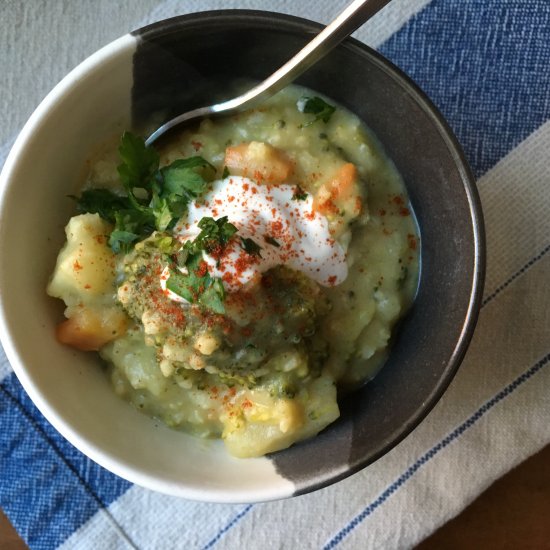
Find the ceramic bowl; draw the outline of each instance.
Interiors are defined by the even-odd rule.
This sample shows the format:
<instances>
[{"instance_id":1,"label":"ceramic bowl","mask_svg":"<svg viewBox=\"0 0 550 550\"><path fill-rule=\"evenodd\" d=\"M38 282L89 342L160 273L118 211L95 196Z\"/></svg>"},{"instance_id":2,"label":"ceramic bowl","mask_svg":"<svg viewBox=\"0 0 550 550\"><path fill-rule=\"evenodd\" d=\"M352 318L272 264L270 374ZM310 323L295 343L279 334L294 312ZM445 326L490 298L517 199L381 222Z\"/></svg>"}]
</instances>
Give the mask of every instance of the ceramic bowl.
<instances>
[{"instance_id":1,"label":"ceramic bowl","mask_svg":"<svg viewBox=\"0 0 550 550\"><path fill-rule=\"evenodd\" d=\"M91 56L64 78L41 103L18 137L1 174L0 263L1 312L0 321L2 343L18 378L43 415L77 448L104 467L133 482L155 490L192 499L222 502L252 502L283 498L320 488L343 478L375 461L411 432L437 402L457 370L472 333L480 303L484 265L484 247L481 211L473 180L459 145L440 114L413 82L380 55L355 40L347 40L297 81L322 93L356 113L373 129L405 180L422 236L422 268L417 298L411 311L400 325L388 362L374 380L341 401L342 417L315 438L261 459L230 458L219 441L205 441L170 429L141 414L115 395L95 354L77 352L55 342L54 327L62 317L62 304L46 296L45 288L64 238L63 228L75 208L65 196L77 193L84 164L94 147L108 136L145 123L153 116L166 116L232 96L235 82L244 79L261 80L279 67L319 31L319 24L270 12L224 11L195 14L159 22L118 39Z\"/></svg>"}]
</instances>

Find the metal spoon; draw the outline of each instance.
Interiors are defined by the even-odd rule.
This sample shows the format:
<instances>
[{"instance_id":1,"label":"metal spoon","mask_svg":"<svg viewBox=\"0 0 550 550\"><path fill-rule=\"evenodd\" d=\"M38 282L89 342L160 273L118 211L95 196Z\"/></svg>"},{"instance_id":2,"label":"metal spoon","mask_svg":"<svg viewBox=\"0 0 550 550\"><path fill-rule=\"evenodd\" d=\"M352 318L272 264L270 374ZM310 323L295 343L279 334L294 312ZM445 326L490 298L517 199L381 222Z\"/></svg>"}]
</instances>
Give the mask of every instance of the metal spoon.
<instances>
[{"instance_id":1,"label":"metal spoon","mask_svg":"<svg viewBox=\"0 0 550 550\"><path fill-rule=\"evenodd\" d=\"M149 136L145 145L150 145L166 132L177 125L191 120L223 113L227 115L244 110L267 99L292 82L386 5L391 0L354 0L341 14L291 59L264 81L238 97L213 105L192 110L182 114L165 123Z\"/></svg>"}]
</instances>

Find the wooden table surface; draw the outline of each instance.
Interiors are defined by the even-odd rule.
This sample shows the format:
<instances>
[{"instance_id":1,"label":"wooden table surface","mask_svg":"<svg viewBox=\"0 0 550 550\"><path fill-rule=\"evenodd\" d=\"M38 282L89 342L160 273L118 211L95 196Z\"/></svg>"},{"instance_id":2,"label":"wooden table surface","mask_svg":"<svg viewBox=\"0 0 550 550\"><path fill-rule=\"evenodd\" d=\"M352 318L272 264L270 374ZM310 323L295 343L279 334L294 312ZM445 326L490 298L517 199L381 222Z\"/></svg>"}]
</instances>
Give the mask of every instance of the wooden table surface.
<instances>
[{"instance_id":1,"label":"wooden table surface","mask_svg":"<svg viewBox=\"0 0 550 550\"><path fill-rule=\"evenodd\" d=\"M416 550L468 550L472 549L525 550L550 550L550 445L498 480L457 517L446 524L430 537L417 546ZM0 511L0 550L22 550L27 548L8 521Z\"/></svg>"}]
</instances>

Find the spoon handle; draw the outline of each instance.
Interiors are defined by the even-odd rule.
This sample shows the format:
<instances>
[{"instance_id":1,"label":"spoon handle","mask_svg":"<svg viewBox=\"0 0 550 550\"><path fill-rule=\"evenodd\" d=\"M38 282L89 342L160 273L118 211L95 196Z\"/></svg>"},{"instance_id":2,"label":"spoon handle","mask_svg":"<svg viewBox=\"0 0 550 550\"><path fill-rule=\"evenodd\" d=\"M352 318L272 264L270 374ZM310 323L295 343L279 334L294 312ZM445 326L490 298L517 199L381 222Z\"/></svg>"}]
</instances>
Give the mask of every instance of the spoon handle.
<instances>
[{"instance_id":1,"label":"spoon handle","mask_svg":"<svg viewBox=\"0 0 550 550\"><path fill-rule=\"evenodd\" d=\"M292 82L351 34L387 4L391 0L354 0L345 10L292 58L279 69L264 81L241 96L219 104L214 112L224 111L228 109L239 108L242 104L253 100L258 102L268 98Z\"/></svg>"},{"instance_id":2,"label":"spoon handle","mask_svg":"<svg viewBox=\"0 0 550 550\"><path fill-rule=\"evenodd\" d=\"M193 110L172 119L158 129L145 141L148 146L168 130L181 123L195 118L209 116L220 113L236 112L256 104L270 97L292 82L375 14L391 0L354 0L324 29L300 51L267 79L238 97L213 105Z\"/></svg>"}]
</instances>

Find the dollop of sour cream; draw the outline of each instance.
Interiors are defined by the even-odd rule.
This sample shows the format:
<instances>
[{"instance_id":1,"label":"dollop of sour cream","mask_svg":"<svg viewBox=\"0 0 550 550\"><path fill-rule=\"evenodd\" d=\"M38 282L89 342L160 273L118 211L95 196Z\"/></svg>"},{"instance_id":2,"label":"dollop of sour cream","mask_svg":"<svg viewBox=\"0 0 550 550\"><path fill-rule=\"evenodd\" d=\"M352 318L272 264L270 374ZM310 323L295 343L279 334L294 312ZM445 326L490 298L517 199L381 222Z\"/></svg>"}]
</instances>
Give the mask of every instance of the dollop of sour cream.
<instances>
[{"instance_id":1,"label":"dollop of sour cream","mask_svg":"<svg viewBox=\"0 0 550 550\"><path fill-rule=\"evenodd\" d=\"M219 218L225 216L238 230L218 259L203 252L203 256L211 276L220 278L228 292L234 292L250 281L258 278L260 274L278 265L285 265L303 273L323 286L334 286L344 281L348 273L346 249L330 235L327 218L313 209L313 197L308 193L305 198L297 198L297 186L285 184L277 185L261 185L246 177L230 176L224 179L213 182L211 190L204 195L201 200L190 203L186 220L176 225L175 232L182 242L194 239L200 232L198 224L203 217ZM243 239L251 239L261 248L260 255L251 254L244 249ZM161 275L161 287L165 290L167 273ZM173 300L185 301L168 290L168 294Z\"/></svg>"}]
</instances>

